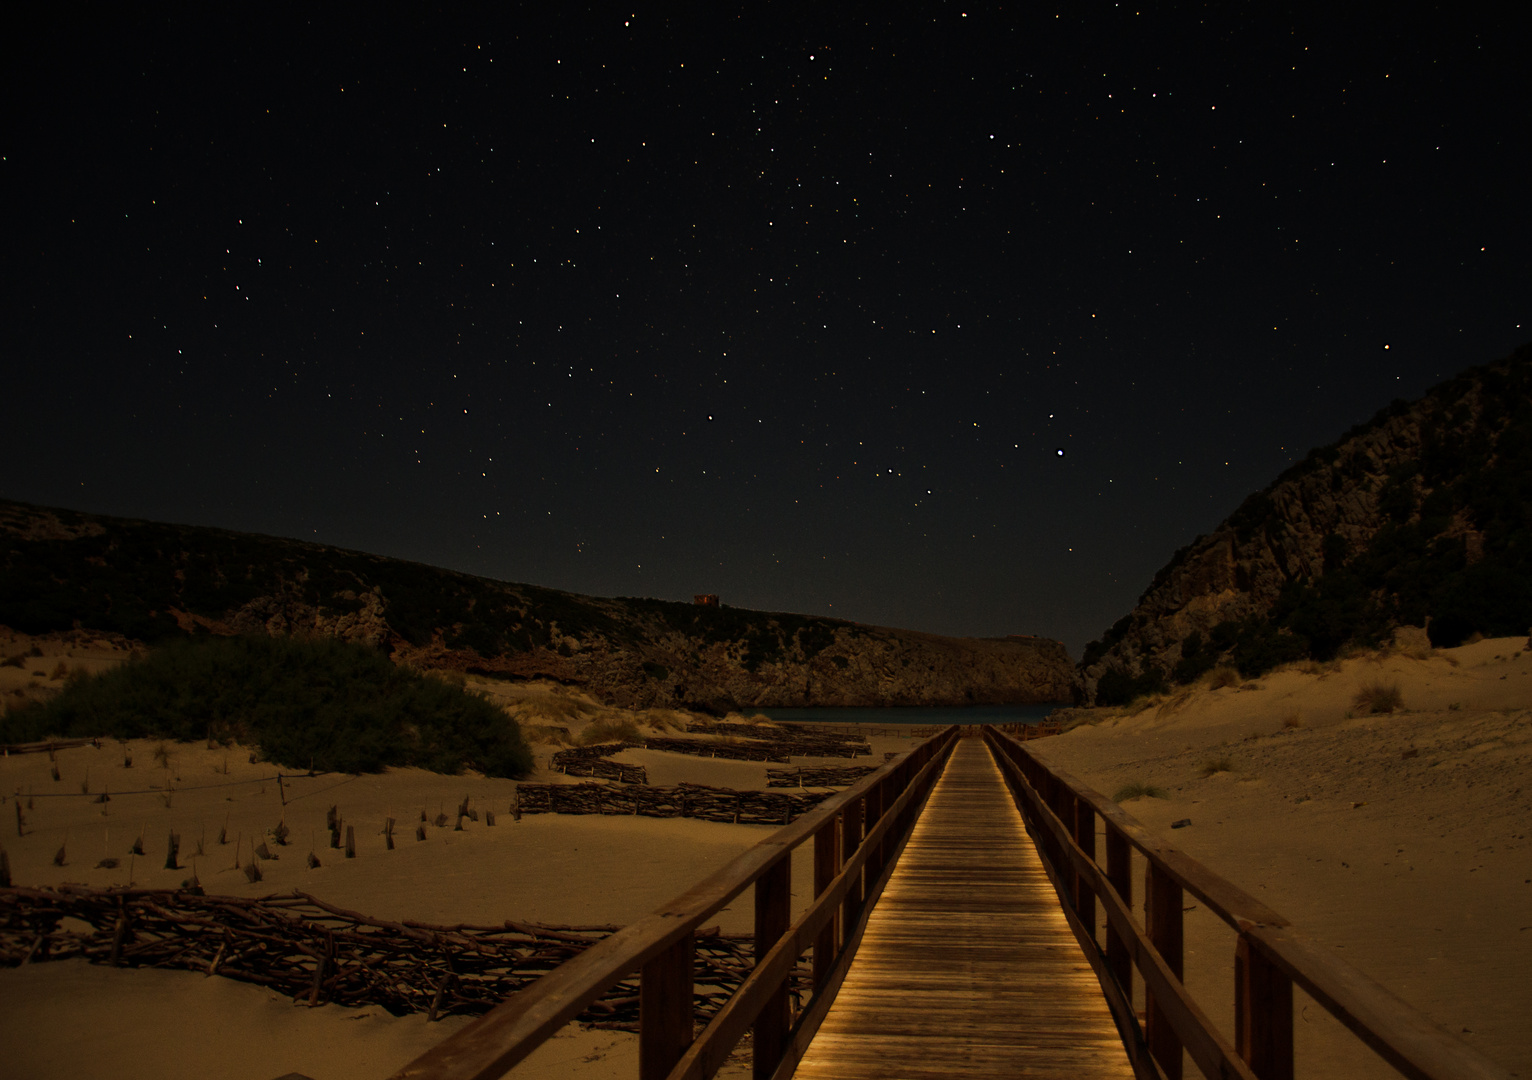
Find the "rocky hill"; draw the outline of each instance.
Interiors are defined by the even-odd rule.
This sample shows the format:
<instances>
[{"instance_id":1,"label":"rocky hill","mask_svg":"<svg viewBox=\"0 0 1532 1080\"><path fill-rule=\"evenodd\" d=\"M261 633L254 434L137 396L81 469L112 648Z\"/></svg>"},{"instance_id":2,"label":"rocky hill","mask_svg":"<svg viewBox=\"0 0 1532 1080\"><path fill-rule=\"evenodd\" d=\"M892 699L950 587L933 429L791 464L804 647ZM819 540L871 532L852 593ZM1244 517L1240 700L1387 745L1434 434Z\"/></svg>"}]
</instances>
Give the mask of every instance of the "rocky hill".
<instances>
[{"instance_id":1,"label":"rocky hill","mask_svg":"<svg viewBox=\"0 0 1532 1080\"><path fill-rule=\"evenodd\" d=\"M88 628L152 643L185 635L254 633L332 636L385 648L398 662L513 679L547 678L582 687L608 703L625 707L681 706L715 712L750 707L1010 704L1069 700L1073 689L1074 669L1061 643L1037 638L959 639L814 617L632 598L602 599L476 577L398 560L289 540L210 529L112 518L0 501L0 625L33 634Z\"/></svg>"},{"instance_id":2,"label":"rocky hill","mask_svg":"<svg viewBox=\"0 0 1532 1080\"><path fill-rule=\"evenodd\" d=\"M1489 636L1526 633L1532 621L1532 346L1524 346L1502 361L1468 370L1412 403L1395 402L1330 446L1317 449L1242 504L1221 526L1175 553L1129 613L1087 649L1081 665L1081 696L1105 705L1198 677L1217 663L1230 663L1248 678L1290 659L1330 659L1347 644L1375 644L1402 626L1424 627L1436 647L1457 645L1475 631Z\"/></svg>"}]
</instances>

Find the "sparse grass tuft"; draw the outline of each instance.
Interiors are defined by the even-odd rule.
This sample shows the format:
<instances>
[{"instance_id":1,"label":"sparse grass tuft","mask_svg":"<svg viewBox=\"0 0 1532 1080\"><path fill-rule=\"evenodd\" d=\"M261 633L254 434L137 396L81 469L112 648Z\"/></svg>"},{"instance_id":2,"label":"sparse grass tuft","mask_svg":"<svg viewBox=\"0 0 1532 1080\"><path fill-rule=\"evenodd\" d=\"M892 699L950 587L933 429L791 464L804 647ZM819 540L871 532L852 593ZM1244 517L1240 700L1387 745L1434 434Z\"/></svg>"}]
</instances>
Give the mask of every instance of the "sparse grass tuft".
<instances>
[{"instance_id":1,"label":"sparse grass tuft","mask_svg":"<svg viewBox=\"0 0 1532 1080\"><path fill-rule=\"evenodd\" d=\"M580 744L587 745L617 741L640 741L641 737L636 723L628 719L600 719L588 724L579 735Z\"/></svg>"},{"instance_id":2,"label":"sparse grass tuft","mask_svg":"<svg viewBox=\"0 0 1532 1080\"><path fill-rule=\"evenodd\" d=\"M1371 683L1364 686L1358 691L1353 700L1353 705L1356 711L1366 714L1391 713L1403 707L1400 685L1396 682L1391 684Z\"/></svg>"},{"instance_id":3,"label":"sparse grass tuft","mask_svg":"<svg viewBox=\"0 0 1532 1080\"><path fill-rule=\"evenodd\" d=\"M1219 666L1210 670L1205 677L1205 684L1209 690L1239 686L1241 682L1240 675L1235 668L1228 666Z\"/></svg>"},{"instance_id":4,"label":"sparse grass tuft","mask_svg":"<svg viewBox=\"0 0 1532 1080\"><path fill-rule=\"evenodd\" d=\"M1221 772L1231 772L1236 768L1230 758L1224 757L1206 761L1201 765L1202 776L1208 777Z\"/></svg>"},{"instance_id":5,"label":"sparse grass tuft","mask_svg":"<svg viewBox=\"0 0 1532 1080\"><path fill-rule=\"evenodd\" d=\"M1168 799L1168 793L1162 788L1140 781L1135 781L1122 786L1113 796L1114 801L1120 803L1134 799L1145 797L1164 799Z\"/></svg>"}]
</instances>

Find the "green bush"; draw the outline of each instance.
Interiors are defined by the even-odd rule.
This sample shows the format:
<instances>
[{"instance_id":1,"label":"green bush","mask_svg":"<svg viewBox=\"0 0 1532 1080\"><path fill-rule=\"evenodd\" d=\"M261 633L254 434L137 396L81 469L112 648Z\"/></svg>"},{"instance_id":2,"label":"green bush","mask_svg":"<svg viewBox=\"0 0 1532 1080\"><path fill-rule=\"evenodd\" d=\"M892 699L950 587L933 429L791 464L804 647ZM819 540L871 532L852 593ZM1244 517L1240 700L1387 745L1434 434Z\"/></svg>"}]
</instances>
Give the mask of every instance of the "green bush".
<instances>
[{"instance_id":1,"label":"green bush","mask_svg":"<svg viewBox=\"0 0 1532 1080\"><path fill-rule=\"evenodd\" d=\"M520 776L530 772L532 760L516 722L491 703L456 686L400 668L372 648L329 639L250 637L179 640L100 676L71 680L54 699L13 710L0 719L0 741L36 741L50 736L199 739L209 735L258 745L268 759L285 767L373 773L389 766L416 766L451 775L469 767L494 776Z\"/></svg>"}]
</instances>

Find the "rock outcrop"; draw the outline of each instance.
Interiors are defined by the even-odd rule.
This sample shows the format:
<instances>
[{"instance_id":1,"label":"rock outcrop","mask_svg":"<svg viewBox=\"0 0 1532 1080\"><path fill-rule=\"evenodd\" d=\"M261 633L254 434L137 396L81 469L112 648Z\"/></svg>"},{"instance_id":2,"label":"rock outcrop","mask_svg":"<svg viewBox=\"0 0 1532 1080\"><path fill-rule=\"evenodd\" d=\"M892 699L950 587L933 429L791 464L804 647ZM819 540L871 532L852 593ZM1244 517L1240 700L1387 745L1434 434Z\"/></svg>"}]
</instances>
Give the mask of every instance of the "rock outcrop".
<instances>
[{"instance_id":1,"label":"rock outcrop","mask_svg":"<svg viewBox=\"0 0 1532 1080\"><path fill-rule=\"evenodd\" d=\"M1350 641L1383 639L1397 626L1433 622L1432 642L1452 645L1472 631L1522 633L1532 621L1527 496L1532 494L1532 347L1523 347L1504 361L1469 370L1413 403L1396 402L1331 446L1315 450L1263 491L1251 496L1217 529L1177 552L1128 614L1085 651L1079 694L1094 701L1103 677L1148 688L1160 677L1182 682L1217 662L1236 662L1246 673L1303 656L1326 658Z\"/></svg>"},{"instance_id":2,"label":"rock outcrop","mask_svg":"<svg viewBox=\"0 0 1532 1080\"><path fill-rule=\"evenodd\" d=\"M127 520L0 502L0 623L33 634L87 627L150 642L199 633L333 636L386 649L401 663L513 679L547 678L582 687L610 704L628 707L681 706L710 711L771 706L856 706L1009 704L1069 700L1075 671L1061 643L1040 638L962 639L805 616L631 598L603 599L494 580L307 543L217 530Z\"/></svg>"}]
</instances>

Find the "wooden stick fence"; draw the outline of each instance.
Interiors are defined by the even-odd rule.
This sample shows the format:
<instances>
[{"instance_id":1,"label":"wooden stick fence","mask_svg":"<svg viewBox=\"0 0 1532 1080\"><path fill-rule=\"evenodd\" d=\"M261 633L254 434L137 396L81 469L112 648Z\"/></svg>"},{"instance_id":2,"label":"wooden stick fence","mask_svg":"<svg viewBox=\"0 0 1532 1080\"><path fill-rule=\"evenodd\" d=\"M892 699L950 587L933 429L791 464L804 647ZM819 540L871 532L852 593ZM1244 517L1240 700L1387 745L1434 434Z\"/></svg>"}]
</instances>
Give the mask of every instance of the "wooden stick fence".
<instances>
[{"instance_id":1,"label":"wooden stick fence","mask_svg":"<svg viewBox=\"0 0 1532 1080\"><path fill-rule=\"evenodd\" d=\"M957 728L948 728L768 837L666 905L576 957L401 1069L396 1080L465 1080L501 1076L616 983L640 972L640 1080L695 1080L715 1074L745 1034L752 1031L753 1076L787 1075L817 1030L854 955L872 909L890 875L922 805L956 740ZM696 974L697 927L753 884L755 896L755 966L734 994L697 1035L692 987ZM791 852L812 838L814 856L813 902L794 920L791 915ZM813 950L813 998L799 1011L791 1001L789 980L802 955Z\"/></svg>"},{"instance_id":2,"label":"wooden stick fence","mask_svg":"<svg viewBox=\"0 0 1532 1080\"><path fill-rule=\"evenodd\" d=\"M0 753L5 756L43 752L52 753L59 750L76 748L84 746L92 746L99 749L102 741L98 738L84 738L67 740L54 740L30 743L0 744Z\"/></svg>"},{"instance_id":3,"label":"wooden stick fence","mask_svg":"<svg viewBox=\"0 0 1532 1080\"><path fill-rule=\"evenodd\" d=\"M849 756L868 753L867 749L850 749L856 746L866 746L866 737L857 733L824 731L801 727L791 723L781 725L735 724L712 721L688 723L687 732L748 738L759 742L790 744L794 746L792 753L801 756Z\"/></svg>"},{"instance_id":4,"label":"wooden stick fence","mask_svg":"<svg viewBox=\"0 0 1532 1080\"><path fill-rule=\"evenodd\" d=\"M845 786L876 770L874 766L800 766L788 769L767 769L767 787L822 787Z\"/></svg>"},{"instance_id":5,"label":"wooden stick fence","mask_svg":"<svg viewBox=\"0 0 1532 1080\"><path fill-rule=\"evenodd\" d=\"M67 886L60 890L0 889L0 967L78 957L115 966L191 969L263 985L307 1004L378 1005L397 1015L427 1011L431 1019L450 1014L479 1015L618 930L616 926L549 926L508 920L500 926L440 925L379 920L328 904L306 893L258 899L202 895L199 891L97 890ZM750 971L751 934L721 935L715 927L698 934L694 1008L702 1015L713 1016ZM592 1002L579 1018L592 1027L638 1030L638 986L621 981ZM794 992L807 993L809 976L807 968L794 973ZM89 924L89 932L62 928L65 917Z\"/></svg>"},{"instance_id":6,"label":"wooden stick fence","mask_svg":"<svg viewBox=\"0 0 1532 1080\"><path fill-rule=\"evenodd\" d=\"M670 738L649 738L646 744L647 748L704 757L751 761L789 762L792 752L785 744L769 744L757 742L735 744L719 741Z\"/></svg>"},{"instance_id":7,"label":"wooden stick fence","mask_svg":"<svg viewBox=\"0 0 1532 1080\"><path fill-rule=\"evenodd\" d=\"M1511 1074L1310 938L1261 902L1149 832L1117 805L1016 741L989 729L985 734L1048 868L1068 919L1098 977L1138 1077L1181 1080L1184 1051L1205 1076L1293 1080L1293 986L1299 986L1397 1070L1415 1080L1509 1080ZM1183 984L1183 892L1190 892L1235 931L1233 997L1235 1044L1230 1047ZM1136 851L1144 860L1145 925L1132 915L1132 854ZM1141 1025L1133 1006L1133 971L1142 979L1146 1017ZM1104 825L1105 866L1097 859L1097 815ZM1097 940L1097 900L1105 914L1105 944Z\"/></svg>"},{"instance_id":8,"label":"wooden stick fence","mask_svg":"<svg viewBox=\"0 0 1532 1080\"><path fill-rule=\"evenodd\" d=\"M630 748L642 747L644 742L624 740L614 742L568 748L555 753L552 759L554 766L560 768L576 762L604 759Z\"/></svg>"},{"instance_id":9,"label":"wooden stick fence","mask_svg":"<svg viewBox=\"0 0 1532 1080\"><path fill-rule=\"evenodd\" d=\"M518 805L521 813L632 815L656 817L684 817L738 824L763 824L786 825L830 796L829 792L789 794L759 791L743 791L686 782L674 787L616 787L600 784L522 784L518 785Z\"/></svg>"},{"instance_id":10,"label":"wooden stick fence","mask_svg":"<svg viewBox=\"0 0 1532 1080\"><path fill-rule=\"evenodd\" d=\"M565 775L590 777L615 780L628 784L647 785L647 772L644 766L615 762L602 758L588 758L559 761L559 755L554 755L554 765Z\"/></svg>"}]
</instances>

